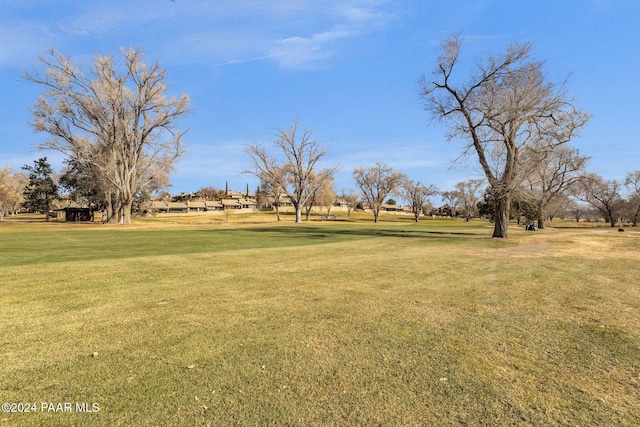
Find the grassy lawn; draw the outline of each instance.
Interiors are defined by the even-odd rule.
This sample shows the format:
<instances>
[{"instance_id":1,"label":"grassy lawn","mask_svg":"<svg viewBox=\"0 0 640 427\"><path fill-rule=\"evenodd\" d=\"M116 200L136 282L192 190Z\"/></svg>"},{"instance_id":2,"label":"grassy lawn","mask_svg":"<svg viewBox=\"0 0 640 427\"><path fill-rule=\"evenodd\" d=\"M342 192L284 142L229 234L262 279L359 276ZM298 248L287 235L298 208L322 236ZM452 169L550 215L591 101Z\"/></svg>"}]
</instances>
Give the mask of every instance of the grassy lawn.
<instances>
[{"instance_id":1,"label":"grassy lawn","mask_svg":"<svg viewBox=\"0 0 640 427\"><path fill-rule=\"evenodd\" d=\"M622 234L608 228L559 228L530 233L514 228L508 241L490 239L492 225L480 221L426 220L418 224L402 218L385 217L378 225L356 215L351 220L270 223L258 214L241 224L237 218L211 222L195 216L186 224L168 217L148 218L128 227L10 221L0 223L0 390L1 402L35 403L37 413L0 413L0 425L150 425L466 425L579 426L640 425L640 233L630 230ZM48 412L42 403L72 403L72 412ZM98 412L77 413L75 403L97 404Z\"/></svg>"}]
</instances>

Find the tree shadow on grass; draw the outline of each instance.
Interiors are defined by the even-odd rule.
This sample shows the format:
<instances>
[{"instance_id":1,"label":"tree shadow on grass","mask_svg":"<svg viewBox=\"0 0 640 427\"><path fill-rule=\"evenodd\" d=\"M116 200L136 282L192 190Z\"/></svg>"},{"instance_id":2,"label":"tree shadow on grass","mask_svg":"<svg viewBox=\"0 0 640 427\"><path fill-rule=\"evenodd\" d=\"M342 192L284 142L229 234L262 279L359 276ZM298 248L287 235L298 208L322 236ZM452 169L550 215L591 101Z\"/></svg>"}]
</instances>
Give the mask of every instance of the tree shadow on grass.
<instances>
[{"instance_id":1,"label":"tree shadow on grass","mask_svg":"<svg viewBox=\"0 0 640 427\"><path fill-rule=\"evenodd\" d=\"M369 227L344 225L318 226L302 224L296 225L259 226L224 229L213 227L200 227L193 229L161 230L93 230L87 233L42 234L36 233L32 239L23 240L23 244L16 244L0 249L1 266L46 264L64 262L83 262L87 261L169 255L183 255L251 249L315 245L373 238L427 239L431 241L444 241L452 239L460 243L466 241L478 241L489 237L480 230L474 232L421 229L410 229L394 227L374 226Z\"/></svg>"},{"instance_id":2,"label":"tree shadow on grass","mask_svg":"<svg viewBox=\"0 0 640 427\"><path fill-rule=\"evenodd\" d=\"M391 228L369 228L355 227L351 228L325 227L318 227L304 225L300 226L257 227L251 230L260 233L270 233L287 235L289 237L299 236L297 237L315 238L335 236L372 237L390 237L413 238L427 238L453 236L480 238L488 236L479 232L444 231L424 230L402 230Z\"/></svg>"}]
</instances>

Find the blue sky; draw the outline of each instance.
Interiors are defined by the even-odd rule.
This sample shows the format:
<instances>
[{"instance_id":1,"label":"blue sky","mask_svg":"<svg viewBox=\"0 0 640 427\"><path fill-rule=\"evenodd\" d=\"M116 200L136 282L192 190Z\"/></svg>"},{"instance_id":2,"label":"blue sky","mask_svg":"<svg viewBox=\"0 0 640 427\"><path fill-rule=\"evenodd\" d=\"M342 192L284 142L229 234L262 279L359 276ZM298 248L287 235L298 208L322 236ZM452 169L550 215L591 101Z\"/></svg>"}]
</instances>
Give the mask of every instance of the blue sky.
<instances>
[{"instance_id":1,"label":"blue sky","mask_svg":"<svg viewBox=\"0 0 640 427\"><path fill-rule=\"evenodd\" d=\"M534 58L544 60L548 79L558 83L569 77L567 88L576 105L593 116L573 145L592 158L588 169L610 179L623 179L626 172L640 168L640 0L395 0L126 0L39 0L24 2L0 0L0 164L19 168L46 154L59 169L62 155L36 149L48 136L31 132L29 110L42 89L21 79L22 70L38 66L37 56L53 47L71 56L73 61L87 68L95 54L119 53L121 46L145 50L148 61L158 61L167 71L171 94L189 93L194 111L179 124L189 130L185 138L188 152L178 163L170 192L191 191L208 186L244 189L247 182L253 190L258 183L254 176L238 174L251 163L243 151L245 143L267 143L275 139L278 129L287 129L297 120L300 127L313 128L315 137L330 150L324 165L339 165L335 190L354 188L352 169L384 161L415 179L450 191L458 180L483 177L474 162L450 168L464 143L446 140L443 125L431 122L418 95L418 79L433 70L440 41L455 32L467 39L463 53L468 65L490 53L500 53L513 41L534 43Z\"/></svg>"}]
</instances>

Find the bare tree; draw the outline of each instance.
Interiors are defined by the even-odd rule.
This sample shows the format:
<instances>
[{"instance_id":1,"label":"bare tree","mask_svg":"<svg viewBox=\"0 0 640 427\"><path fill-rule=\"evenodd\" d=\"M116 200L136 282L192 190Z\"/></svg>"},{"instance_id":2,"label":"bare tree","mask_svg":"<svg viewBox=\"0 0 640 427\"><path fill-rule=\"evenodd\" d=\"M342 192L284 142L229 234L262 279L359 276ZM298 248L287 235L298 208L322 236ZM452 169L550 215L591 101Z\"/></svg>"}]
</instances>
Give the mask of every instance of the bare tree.
<instances>
[{"instance_id":1,"label":"bare tree","mask_svg":"<svg viewBox=\"0 0 640 427\"><path fill-rule=\"evenodd\" d=\"M485 182L484 180L474 179L476 180L469 180L456 183L455 187L456 199L457 203L462 209L464 213L466 222L467 221L476 214L477 208L477 204L481 196L478 192L483 189Z\"/></svg>"},{"instance_id":2,"label":"bare tree","mask_svg":"<svg viewBox=\"0 0 640 427\"><path fill-rule=\"evenodd\" d=\"M451 216L452 217L457 216L460 194L458 191L446 191L441 193L442 199L445 201L446 207L444 205L442 208L445 212L447 207Z\"/></svg>"},{"instance_id":3,"label":"bare tree","mask_svg":"<svg viewBox=\"0 0 640 427\"><path fill-rule=\"evenodd\" d=\"M511 194L527 175L530 165L528 152L532 150L552 150L572 139L588 120L588 116L572 106L565 93L545 81L541 62L529 60L532 44L512 44L502 56L488 56L486 62L479 64L466 83L456 82L453 71L457 69L462 42L456 35L444 41L435 72L435 79L430 81L423 77L420 83L422 96L426 102L425 107L434 118L445 121L449 127L448 140L460 138L469 141L463 151L463 156L474 152L488 181L496 209L496 218L493 237L504 238L508 236L509 211Z\"/></svg>"},{"instance_id":4,"label":"bare tree","mask_svg":"<svg viewBox=\"0 0 640 427\"><path fill-rule=\"evenodd\" d=\"M307 200L305 207L306 220L309 220L311 209L312 211L313 206L323 207L327 209L327 214L330 214L331 209L336 199L334 191L334 179L332 176L331 178L323 182L320 187L316 188Z\"/></svg>"},{"instance_id":5,"label":"bare tree","mask_svg":"<svg viewBox=\"0 0 640 427\"><path fill-rule=\"evenodd\" d=\"M578 188L576 194L578 198L588 203L599 211L606 221L610 223L611 227L615 227L618 217L618 211L622 199L620 195L621 184L615 180L605 180L601 177L595 174L589 174L579 181Z\"/></svg>"},{"instance_id":6,"label":"bare tree","mask_svg":"<svg viewBox=\"0 0 640 427\"><path fill-rule=\"evenodd\" d=\"M446 203L451 213L451 216L457 216L461 213L464 214L465 220L467 221L474 215L477 210L477 204L481 196L477 193L485 183L483 180L470 180L456 183L455 190L442 192L441 194L443 199Z\"/></svg>"},{"instance_id":7,"label":"bare tree","mask_svg":"<svg viewBox=\"0 0 640 427\"><path fill-rule=\"evenodd\" d=\"M627 189L629 193L628 201L630 206L632 226L637 226L638 220L640 217L640 170L636 170L627 174L624 184Z\"/></svg>"},{"instance_id":8,"label":"bare tree","mask_svg":"<svg viewBox=\"0 0 640 427\"><path fill-rule=\"evenodd\" d=\"M305 215L305 220L309 221L312 208L317 204L317 198L318 192L321 187L314 187L306 197L306 201L304 205ZM315 174L312 173L311 180L315 180Z\"/></svg>"},{"instance_id":9,"label":"bare tree","mask_svg":"<svg viewBox=\"0 0 640 427\"><path fill-rule=\"evenodd\" d=\"M567 146L562 146L552 151L540 150L541 155L533 160L534 167L526 179L528 192L539 210L538 227L544 229L544 221L548 213L547 209L552 203L563 195L573 185L579 181L589 158L585 156L580 156L577 149Z\"/></svg>"},{"instance_id":10,"label":"bare tree","mask_svg":"<svg viewBox=\"0 0 640 427\"><path fill-rule=\"evenodd\" d=\"M289 198L295 209L296 217L296 223L302 223L302 209L315 191L327 180L332 178L337 168L329 168L319 171L315 170L317 163L328 154L316 139L312 139L312 130L304 130L301 136L296 134L297 130L297 122L287 130L279 130L279 139L273 142L284 157L280 160L267 152L265 148L257 144L249 145L245 151L252 158L254 170L244 172L256 175L264 183L268 183L272 188L277 189Z\"/></svg>"},{"instance_id":11,"label":"bare tree","mask_svg":"<svg viewBox=\"0 0 640 427\"><path fill-rule=\"evenodd\" d=\"M279 185L275 185L267 179L264 173L260 177L260 185L261 191L274 201L270 205L275 209L277 221L281 221L280 213L279 209L280 205L280 200L283 194L283 190ZM283 170L275 167L271 172L270 176L279 178L273 182L279 182L286 181ZM278 176L282 174L284 176L281 178Z\"/></svg>"},{"instance_id":12,"label":"bare tree","mask_svg":"<svg viewBox=\"0 0 640 427\"><path fill-rule=\"evenodd\" d=\"M367 168L360 167L353 170L353 176L356 183L361 190L364 198L368 203L374 215L374 222L378 222L380 209L386 197L398 188L406 178L405 175L399 172L394 172L390 166L384 163L377 162L375 166Z\"/></svg>"},{"instance_id":13,"label":"bare tree","mask_svg":"<svg viewBox=\"0 0 640 427\"><path fill-rule=\"evenodd\" d=\"M205 200L213 201L217 199L218 191L217 189L211 186L207 187L204 187L200 189L197 193Z\"/></svg>"},{"instance_id":14,"label":"bare tree","mask_svg":"<svg viewBox=\"0 0 640 427\"><path fill-rule=\"evenodd\" d=\"M577 222L581 221L580 220L584 215L587 209L586 208L583 204L579 203L572 199L569 199L569 201L567 205L567 211L572 217Z\"/></svg>"},{"instance_id":15,"label":"bare tree","mask_svg":"<svg viewBox=\"0 0 640 427\"><path fill-rule=\"evenodd\" d=\"M408 201L415 219L415 222L419 222L419 218L423 213L425 207L429 202L429 197L438 194L438 188L432 185L427 186L421 183L406 179L402 184L399 191L400 196Z\"/></svg>"},{"instance_id":16,"label":"bare tree","mask_svg":"<svg viewBox=\"0 0 640 427\"><path fill-rule=\"evenodd\" d=\"M569 196L569 192L563 192L553 199L545 208L544 215L545 213L545 219L548 219L550 223L554 218L558 217L564 219L567 214L569 214L569 208L572 207L572 200Z\"/></svg>"},{"instance_id":17,"label":"bare tree","mask_svg":"<svg viewBox=\"0 0 640 427\"><path fill-rule=\"evenodd\" d=\"M8 212L14 214L22 200L22 192L28 181L24 173L11 174L12 168L7 166L0 169L0 222Z\"/></svg>"},{"instance_id":18,"label":"bare tree","mask_svg":"<svg viewBox=\"0 0 640 427\"><path fill-rule=\"evenodd\" d=\"M332 207L333 207L336 201L336 197L334 187L334 181L333 176L332 178L324 182L317 192L315 197L316 205L325 207L327 211L327 215L329 215Z\"/></svg>"},{"instance_id":19,"label":"bare tree","mask_svg":"<svg viewBox=\"0 0 640 427\"><path fill-rule=\"evenodd\" d=\"M24 73L25 79L44 87L45 91L34 106L33 112L34 120L31 125L36 131L49 133L53 138L43 144L43 148L57 150L94 167L109 198L116 201L118 221L122 223L130 223L132 205L136 194L150 185L152 173L168 173L183 152L182 133L175 128L176 121L189 112L189 97L183 93L179 98L166 98L166 73L157 62L148 66L144 61L144 53L133 49L122 50L123 63L118 65L112 56L97 56L88 76L66 56L52 50L49 56L39 56L45 72Z\"/></svg>"},{"instance_id":20,"label":"bare tree","mask_svg":"<svg viewBox=\"0 0 640 427\"><path fill-rule=\"evenodd\" d=\"M7 186L0 184L0 221L2 221L7 213L11 211L13 207L20 199L20 195L11 189Z\"/></svg>"},{"instance_id":21,"label":"bare tree","mask_svg":"<svg viewBox=\"0 0 640 427\"><path fill-rule=\"evenodd\" d=\"M347 190L349 191L342 190L338 198L346 205L347 209L347 215L349 218L351 212L356 206L359 199L359 195L352 189Z\"/></svg>"}]
</instances>

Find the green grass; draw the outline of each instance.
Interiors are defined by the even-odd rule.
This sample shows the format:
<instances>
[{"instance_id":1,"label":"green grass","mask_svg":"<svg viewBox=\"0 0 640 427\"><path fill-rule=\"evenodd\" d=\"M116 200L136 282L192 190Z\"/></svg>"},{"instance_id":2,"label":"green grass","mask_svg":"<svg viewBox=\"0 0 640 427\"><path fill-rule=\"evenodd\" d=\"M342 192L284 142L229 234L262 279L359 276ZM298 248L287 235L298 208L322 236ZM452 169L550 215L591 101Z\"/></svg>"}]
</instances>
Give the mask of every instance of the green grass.
<instances>
[{"instance_id":1,"label":"green grass","mask_svg":"<svg viewBox=\"0 0 640 427\"><path fill-rule=\"evenodd\" d=\"M513 229L509 241L490 239L491 226L485 223L442 220L415 223L390 216L377 225L354 217L350 221L268 224L159 224L152 219L127 227L88 225L0 223L0 395L3 402L36 402L38 414L0 413L0 425L522 425L640 425L640 284L640 235L635 232L619 233L606 229L550 229L535 234ZM98 402L98 413L42 413L41 402Z\"/></svg>"}]
</instances>

